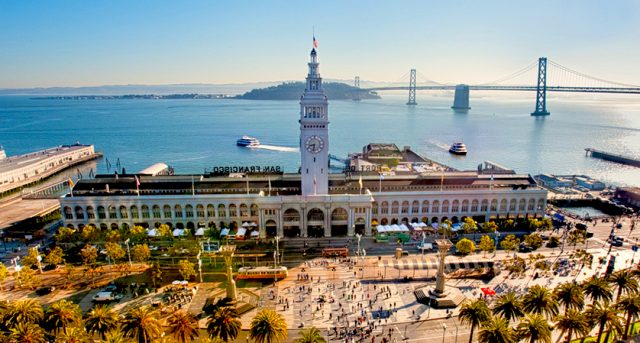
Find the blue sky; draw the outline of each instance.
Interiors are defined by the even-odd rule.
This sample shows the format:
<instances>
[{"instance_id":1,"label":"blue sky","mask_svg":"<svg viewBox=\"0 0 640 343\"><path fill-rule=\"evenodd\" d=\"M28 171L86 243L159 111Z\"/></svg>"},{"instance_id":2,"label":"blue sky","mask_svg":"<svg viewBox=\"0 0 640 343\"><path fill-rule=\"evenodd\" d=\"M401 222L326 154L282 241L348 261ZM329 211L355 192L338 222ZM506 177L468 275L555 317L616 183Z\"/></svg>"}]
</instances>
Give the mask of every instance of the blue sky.
<instances>
[{"instance_id":1,"label":"blue sky","mask_svg":"<svg viewBox=\"0 0 640 343\"><path fill-rule=\"evenodd\" d=\"M518 70L541 56L545 56L573 69L604 78L631 83L640 83L640 1L545 0L535 1L257 1L18 1L0 0L0 88L103 85L112 84L228 83L300 79L305 76L313 25L320 45L321 73L326 78L351 79L355 74L366 80L396 81L413 66L423 75L438 81L475 83L489 81Z\"/></svg>"}]
</instances>

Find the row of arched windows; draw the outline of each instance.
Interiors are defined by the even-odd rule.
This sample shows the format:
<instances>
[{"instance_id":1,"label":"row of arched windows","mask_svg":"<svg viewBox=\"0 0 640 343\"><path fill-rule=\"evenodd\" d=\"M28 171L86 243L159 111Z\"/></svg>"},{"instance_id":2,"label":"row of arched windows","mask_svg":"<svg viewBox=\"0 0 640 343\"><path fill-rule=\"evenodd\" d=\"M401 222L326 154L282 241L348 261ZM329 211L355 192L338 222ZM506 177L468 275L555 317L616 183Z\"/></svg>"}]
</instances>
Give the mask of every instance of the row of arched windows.
<instances>
[{"instance_id":1,"label":"row of arched windows","mask_svg":"<svg viewBox=\"0 0 640 343\"><path fill-rule=\"evenodd\" d=\"M190 204L183 207L178 204L171 206L167 204L162 206L158 205L143 205L139 207L136 205L126 206L122 205L118 207L112 205L105 208L104 206L97 206L94 210L94 206L76 206L73 209L66 205L63 210L66 219L76 219L80 220L89 219L147 219L151 218L158 219L162 218L166 219L177 218L205 218L250 217L257 217L259 210L257 204L240 204L238 207L235 203L227 206L223 204L214 205L209 203L206 207L200 203L194 207Z\"/></svg>"},{"instance_id":2,"label":"row of arched windows","mask_svg":"<svg viewBox=\"0 0 640 343\"><path fill-rule=\"evenodd\" d=\"M407 201L400 202L396 201L390 202L384 201L381 203L373 202L372 214L395 214L454 213L481 212L513 212L540 211L544 209L545 203L545 199L537 199L531 198L527 200L525 199L518 200L514 199L509 200L505 199L498 200L493 198L490 202L487 198L480 201L476 199L471 200L465 199L461 201L457 200L450 201L446 200L441 201L437 200L430 201L426 200L421 202L417 200L411 202Z\"/></svg>"}]
</instances>

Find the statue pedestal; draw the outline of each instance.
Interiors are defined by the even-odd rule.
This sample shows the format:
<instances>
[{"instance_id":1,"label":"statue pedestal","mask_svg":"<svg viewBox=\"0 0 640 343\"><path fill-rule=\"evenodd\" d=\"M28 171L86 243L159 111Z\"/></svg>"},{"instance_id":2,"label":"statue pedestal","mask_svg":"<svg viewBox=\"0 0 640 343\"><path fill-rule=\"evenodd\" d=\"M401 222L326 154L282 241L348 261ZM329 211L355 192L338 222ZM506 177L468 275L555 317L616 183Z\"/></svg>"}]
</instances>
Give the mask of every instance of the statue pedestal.
<instances>
[{"instance_id":1,"label":"statue pedestal","mask_svg":"<svg viewBox=\"0 0 640 343\"><path fill-rule=\"evenodd\" d=\"M434 241L437 244L439 252L439 259L438 270L436 276L436 282L435 286L429 286L419 289L414 292L418 302L428 305L435 308L454 308L464 301L465 297L460 290L454 287L446 287L445 266L445 258L452 244L448 239L438 239Z\"/></svg>"}]
</instances>

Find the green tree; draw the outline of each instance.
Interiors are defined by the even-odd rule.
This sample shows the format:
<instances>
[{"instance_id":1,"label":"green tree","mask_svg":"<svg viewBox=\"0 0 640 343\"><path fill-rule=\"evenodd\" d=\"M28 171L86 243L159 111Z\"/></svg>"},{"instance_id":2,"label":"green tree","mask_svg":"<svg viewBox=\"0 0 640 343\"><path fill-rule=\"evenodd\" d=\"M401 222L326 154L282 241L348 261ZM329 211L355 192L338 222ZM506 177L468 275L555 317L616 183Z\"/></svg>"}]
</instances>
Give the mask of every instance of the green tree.
<instances>
[{"instance_id":1,"label":"green tree","mask_svg":"<svg viewBox=\"0 0 640 343\"><path fill-rule=\"evenodd\" d=\"M162 271L158 263L154 264L151 269L151 278L154 288L158 286L162 281L163 280Z\"/></svg>"},{"instance_id":2,"label":"green tree","mask_svg":"<svg viewBox=\"0 0 640 343\"><path fill-rule=\"evenodd\" d=\"M131 343L131 342L122 331L118 330L111 330L113 331L108 331L105 335L105 336L101 341L101 343Z\"/></svg>"},{"instance_id":3,"label":"green tree","mask_svg":"<svg viewBox=\"0 0 640 343\"><path fill-rule=\"evenodd\" d=\"M628 338L630 325L632 320L637 320L640 316L640 295L636 294L629 294L618 300L617 307L624 312L626 316L623 336L622 339L625 340Z\"/></svg>"},{"instance_id":4,"label":"green tree","mask_svg":"<svg viewBox=\"0 0 640 343\"><path fill-rule=\"evenodd\" d=\"M536 233L535 233L525 236L524 242L529 246L535 250L539 248L543 245L543 241L540 235Z\"/></svg>"},{"instance_id":5,"label":"green tree","mask_svg":"<svg viewBox=\"0 0 640 343\"><path fill-rule=\"evenodd\" d=\"M482 226L482 232L487 233L493 233L497 231L498 229L498 225L493 221L488 221L490 222L485 222Z\"/></svg>"},{"instance_id":6,"label":"green tree","mask_svg":"<svg viewBox=\"0 0 640 343\"><path fill-rule=\"evenodd\" d=\"M464 238L462 239L456 243L456 248L458 252L464 255L467 255L474 252L476 248L474 243L471 240Z\"/></svg>"},{"instance_id":7,"label":"green tree","mask_svg":"<svg viewBox=\"0 0 640 343\"><path fill-rule=\"evenodd\" d=\"M167 239L167 238L170 239L172 238L172 232L170 227L166 224L161 224L156 230L159 237Z\"/></svg>"},{"instance_id":8,"label":"green tree","mask_svg":"<svg viewBox=\"0 0 640 343\"><path fill-rule=\"evenodd\" d=\"M327 341L322 335L320 331L316 327L313 327L306 329L299 332L300 337L293 342L298 343L327 343Z\"/></svg>"},{"instance_id":9,"label":"green tree","mask_svg":"<svg viewBox=\"0 0 640 343\"><path fill-rule=\"evenodd\" d=\"M33 247L28 249L28 253L27 255L22 257L20 261L22 266L26 268L30 268L38 264L38 260L39 254L37 248Z\"/></svg>"},{"instance_id":10,"label":"green tree","mask_svg":"<svg viewBox=\"0 0 640 343\"><path fill-rule=\"evenodd\" d=\"M112 262L117 264L119 260L123 259L124 258L126 254L124 250L119 243L107 242L105 246L106 255L109 257Z\"/></svg>"},{"instance_id":11,"label":"green tree","mask_svg":"<svg viewBox=\"0 0 640 343\"><path fill-rule=\"evenodd\" d=\"M585 243L586 239L586 231L582 230L574 229L572 230L571 230L567 236L567 240L569 244L574 246L574 248L579 244L581 243Z\"/></svg>"},{"instance_id":12,"label":"green tree","mask_svg":"<svg viewBox=\"0 0 640 343\"><path fill-rule=\"evenodd\" d=\"M459 315L458 317L461 323L469 325L471 328L469 339L469 343L472 343L473 339L474 330L480 325L488 320L491 316L491 312L486 302L482 299L477 299L473 300L468 300L463 303L460 309Z\"/></svg>"},{"instance_id":13,"label":"green tree","mask_svg":"<svg viewBox=\"0 0 640 343\"><path fill-rule=\"evenodd\" d=\"M582 288L578 285L568 281L557 286L554 290L554 295L559 303L563 306L565 310L565 315L571 309L579 310L583 308L584 304L584 294Z\"/></svg>"},{"instance_id":14,"label":"green tree","mask_svg":"<svg viewBox=\"0 0 640 343\"><path fill-rule=\"evenodd\" d=\"M88 225L83 228L80 236L83 242L90 243L98 241L100 237L100 230L96 228L96 227L92 225Z\"/></svg>"},{"instance_id":15,"label":"green tree","mask_svg":"<svg viewBox=\"0 0 640 343\"><path fill-rule=\"evenodd\" d=\"M137 226L130 227L128 231L128 236L132 241L137 242L138 242L145 238L146 234L146 230L144 227L135 225Z\"/></svg>"},{"instance_id":16,"label":"green tree","mask_svg":"<svg viewBox=\"0 0 640 343\"><path fill-rule=\"evenodd\" d=\"M169 328L169 332L173 337L177 341L181 343L185 343L189 342L198 336L198 322L196 318L192 315L184 311L176 311L167 319L167 323Z\"/></svg>"},{"instance_id":17,"label":"green tree","mask_svg":"<svg viewBox=\"0 0 640 343\"><path fill-rule=\"evenodd\" d=\"M590 305L586 311L587 317L590 321L598 326L597 342L601 342L601 338L604 331L606 328L608 332L605 339L605 342L609 342L609 333L613 330L617 332L623 332L622 319L619 315L620 309L614 306L610 306L609 302L595 302Z\"/></svg>"},{"instance_id":18,"label":"green tree","mask_svg":"<svg viewBox=\"0 0 640 343\"><path fill-rule=\"evenodd\" d=\"M57 246L51 250L46 256L44 259L44 262L50 265L56 266L64 263L65 262L64 257L64 253L61 247Z\"/></svg>"},{"instance_id":19,"label":"green tree","mask_svg":"<svg viewBox=\"0 0 640 343\"><path fill-rule=\"evenodd\" d=\"M560 245L560 241L559 237L555 236L551 236L547 242L546 245L546 247L551 248L555 248L559 246Z\"/></svg>"},{"instance_id":20,"label":"green tree","mask_svg":"<svg viewBox=\"0 0 640 343\"><path fill-rule=\"evenodd\" d=\"M495 251L495 243L493 239L488 235L483 235L480 240L480 242L478 246L479 249L484 252L486 257L486 252L491 252Z\"/></svg>"},{"instance_id":21,"label":"green tree","mask_svg":"<svg viewBox=\"0 0 640 343\"><path fill-rule=\"evenodd\" d=\"M105 234L105 240L108 242L117 242L122 241L122 236L118 230L108 230Z\"/></svg>"},{"instance_id":22,"label":"green tree","mask_svg":"<svg viewBox=\"0 0 640 343\"><path fill-rule=\"evenodd\" d=\"M510 234L505 237L500 243L501 247L508 252L513 250L514 252L518 247L521 241L514 235Z\"/></svg>"},{"instance_id":23,"label":"green tree","mask_svg":"<svg viewBox=\"0 0 640 343\"><path fill-rule=\"evenodd\" d=\"M93 335L98 334L102 339L106 339L106 334L118 328L119 322L118 314L111 307L104 305L98 305L94 307L86 314L84 322L85 328L87 332Z\"/></svg>"},{"instance_id":24,"label":"green tree","mask_svg":"<svg viewBox=\"0 0 640 343\"><path fill-rule=\"evenodd\" d=\"M581 285L584 291L584 292L591 300L593 302L607 301L607 302L612 300L612 291L611 287L608 282L605 278L595 275Z\"/></svg>"},{"instance_id":25,"label":"green tree","mask_svg":"<svg viewBox=\"0 0 640 343\"><path fill-rule=\"evenodd\" d=\"M122 322L122 330L125 334L125 336L136 340L140 343L149 343L160 336L161 330L160 324L154 312L147 306L143 306L141 307L133 307L127 311Z\"/></svg>"},{"instance_id":26,"label":"green tree","mask_svg":"<svg viewBox=\"0 0 640 343\"><path fill-rule=\"evenodd\" d=\"M134 246L131 250L131 255L133 259L134 260L138 262L145 263L147 262L151 255L151 254L150 250L147 244L139 244Z\"/></svg>"},{"instance_id":27,"label":"green tree","mask_svg":"<svg viewBox=\"0 0 640 343\"><path fill-rule=\"evenodd\" d=\"M61 243L68 243L74 241L75 241L76 237L75 236L75 231L67 227L62 227L58 229L58 231L54 236L56 242Z\"/></svg>"},{"instance_id":28,"label":"green tree","mask_svg":"<svg viewBox=\"0 0 640 343\"><path fill-rule=\"evenodd\" d=\"M97 257L97 250L94 246L87 244L81 250L81 254L83 262L84 265L88 267L94 265L96 261Z\"/></svg>"},{"instance_id":29,"label":"green tree","mask_svg":"<svg viewBox=\"0 0 640 343\"><path fill-rule=\"evenodd\" d=\"M524 315L523 309L523 305L519 295L514 292L510 291L502 294L498 296L492 310L494 314L502 316L509 321L517 319Z\"/></svg>"},{"instance_id":30,"label":"green tree","mask_svg":"<svg viewBox=\"0 0 640 343\"><path fill-rule=\"evenodd\" d=\"M40 285L42 281L38 277L33 269L25 267L22 267L20 270L14 273L14 277L22 288L29 289L34 289Z\"/></svg>"},{"instance_id":31,"label":"green tree","mask_svg":"<svg viewBox=\"0 0 640 343\"><path fill-rule=\"evenodd\" d=\"M196 275L195 268L194 270L195 264L185 259L186 260L183 260L179 261L179 272L180 274L183 278L183 280L189 280L191 277Z\"/></svg>"},{"instance_id":32,"label":"green tree","mask_svg":"<svg viewBox=\"0 0 640 343\"><path fill-rule=\"evenodd\" d=\"M620 270L610 275L609 279L611 283L615 286L617 290L616 301L619 299L623 292L628 293L635 292L638 288L638 281L634 277L632 271L626 270Z\"/></svg>"},{"instance_id":33,"label":"green tree","mask_svg":"<svg viewBox=\"0 0 640 343\"><path fill-rule=\"evenodd\" d=\"M93 342L85 330L81 327L77 327L68 327L62 331L59 332L56 336L55 343L93 343Z\"/></svg>"},{"instance_id":34,"label":"green tree","mask_svg":"<svg viewBox=\"0 0 640 343\"><path fill-rule=\"evenodd\" d=\"M448 219L446 219L441 222L439 226L438 225L437 233L441 235L445 238L450 237L453 235L452 226L452 222Z\"/></svg>"},{"instance_id":35,"label":"green tree","mask_svg":"<svg viewBox=\"0 0 640 343\"><path fill-rule=\"evenodd\" d=\"M469 217L465 217L465 218L462 225L463 232L466 234L474 234L474 237L478 227L476 221L472 219L474 218Z\"/></svg>"},{"instance_id":36,"label":"green tree","mask_svg":"<svg viewBox=\"0 0 640 343\"><path fill-rule=\"evenodd\" d=\"M4 290L4 282L8 276L9 274L7 267L1 262L0 263L0 290Z\"/></svg>"},{"instance_id":37,"label":"green tree","mask_svg":"<svg viewBox=\"0 0 640 343\"><path fill-rule=\"evenodd\" d=\"M517 327L518 336L522 338L528 338L530 343L539 342L548 343L552 343L552 335L551 333L552 329L547 319L541 315L533 313L535 314L526 315L518 324Z\"/></svg>"},{"instance_id":38,"label":"green tree","mask_svg":"<svg viewBox=\"0 0 640 343\"><path fill-rule=\"evenodd\" d=\"M558 313L558 303L551 292L547 287L540 285L533 285L523 297L523 309L529 313L545 315L548 318L554 318Z\"/></svg>"},{"instance_id":39,"label":"green tree","mask_svg":"<svg viewBox=\"0 0 640 343\"><path fill-rule=\"evenodd\" d=\"M41 327L36 324L29 322L20 322L10 329L9 339L8 342L23 343L46 343L45 332Z\"/></svg>"},{"instance_id":40,"label":"green tree","mask_svg":"<svg viewBox=\"0 0 640 343\"><path fill-rule=\"evenodd\" d=\"M43 327L49 332L59 333L72 326L80 324L82 320L82 311L78 305L70 301L62 299L52 304L45 310L44 316Z\"/></svg>"},{"instance_id":41,"label":"green tree","mask_svg":"<svg viewBox=\"0 0 640 343\"><path fill-rule=\"evenodd\" d=\"M235 340L238 334L241 324L238 314L234 307L216 305L211 309L207 309L206 312L211 313L207 323L207 331L210 337L214 338L216 337L226 342Z\"/></svg>"},{"instance_id":42,"label":"green tree","mask_svg":"<svg viewBox=\"0 0 640 343\"><path fill-rule=\"evenodd\" d=\"M273 310L269 309L262 309L252 320L250 326L250 332L249 337L257 343L275 343L284 341L288 336L287 325L285 319L279 314Z\"/></svg>"},{"instance_id":43,"label":"green tree","mask_svg":"<svg viewBox=\"0 0 640 343\"><path fill-rule=\"evenodd\" d=\"M37 324L44 318L44 311L41 305L34 299L24 299L22 300L18 300L10 304L4 312L3 321L5 326L10 329L14 327L19 323L32 323Z\"/></svg>"},{"instance_id":44,"label":"green tree","mask_svg":"<svg viewBox=\"0 0 640 343\"><path fill-rule=\"evenodd\" d=\"M509 326L509 322L504 318L499 316L492 316L489 320L485 322L481 325L481 329L478 336L478 341L481 343L514 343L517 341L516 339L514 330Z\"/></svg>"},{"instance_id":45,"label":"green tree","mask_svg":"<svg viewBox=\"0 0 640 343\"><path fill-rule=\"evenodd\" d=\"M575 333L580 337L587 335L590 332L591 328L587 319L585 315L581 312L573 308L567 310L565 314L556 317L556 323L555 327L560 330L561 334L562 335L566 334L566 342L570 343Z\"/></svg>"}]
</instances>

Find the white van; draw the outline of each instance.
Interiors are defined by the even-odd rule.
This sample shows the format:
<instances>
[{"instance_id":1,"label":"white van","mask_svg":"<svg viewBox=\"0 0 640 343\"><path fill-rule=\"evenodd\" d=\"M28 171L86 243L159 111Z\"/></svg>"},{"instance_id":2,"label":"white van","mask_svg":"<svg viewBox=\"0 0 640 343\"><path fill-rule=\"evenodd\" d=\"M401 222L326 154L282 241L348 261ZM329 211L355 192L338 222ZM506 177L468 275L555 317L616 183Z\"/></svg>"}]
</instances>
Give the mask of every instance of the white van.
<instances>
[{"instance_id":1,"label":"white van","mask_svg":"<svg viewBox=\"0 0 640 343\"><path fill-rule=\"evenodd\" d=\"M99 292L94 296L92 300L95 302L107 302L120 300L122 297L122 295L116 294L113 293L115 292L107 291L102 291L100 292Z\"/></svg>"}]
</instances>

